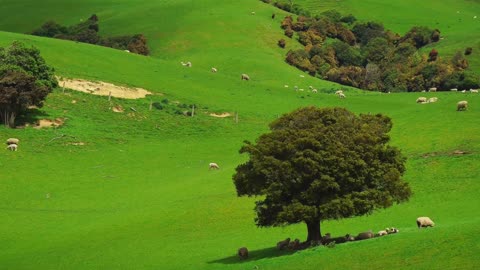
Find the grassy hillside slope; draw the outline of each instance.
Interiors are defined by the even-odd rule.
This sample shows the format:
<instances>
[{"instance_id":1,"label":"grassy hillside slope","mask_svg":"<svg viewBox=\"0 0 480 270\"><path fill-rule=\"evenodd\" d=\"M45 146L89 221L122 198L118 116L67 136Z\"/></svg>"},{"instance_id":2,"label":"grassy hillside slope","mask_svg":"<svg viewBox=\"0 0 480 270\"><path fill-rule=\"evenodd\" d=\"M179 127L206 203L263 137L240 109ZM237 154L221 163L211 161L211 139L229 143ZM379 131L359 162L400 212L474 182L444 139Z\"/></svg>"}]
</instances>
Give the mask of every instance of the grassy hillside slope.
<instances>
[{"instance_id":1,"label":"grassy hillside slope","mask_svg":"<svg viewBox=\"0 0 480 270\"><path fill-rule=\"evenodd\" d=\"M275 9L256 0L225 3L214 1L113 1L91 1L61 6L63 1L42 2L63 22L74 22L93 13L112 18L103 30L111 34L122 27L114 18L129 18L132 32L141 32L134 26L143 27L151 33L155 33L154 25L172 31L154 47L155 57L144 57L106 48L71 42L0 32L0 47L17 40L39 47L46 60L54 66L60 76L85 78L141 87L151 90L156 94L141 100L113 99L112 105L103 97L58 89L48 97L45 107L33 112L32 119L66 117L65 125L56 129L7 129L0 126L0 138L17 137L22 140L18 153L0 151L0 242L4 245L0 254L0 269L297 269L357 269L454 268L473 269L480 261L477 255L480 250L476 237L480 220L477 214L480 179L478 164L480 157L480 95L438 92L439 103L421 105L415 104L416 94L381 94L348 90L346 99L340 100L331 93L340 86L310 78L299 78L301 72L283 63L284 51L274 45L283 33L269 16ZM246 159L237 153L244 139L253 140L267 130L267 124L281 114L307 105L324 106L344 106L355 112L385 113L393 118L392 143L401 148L408 158L406 178L415 193L409 202L368 216L321 223L323 231L338 235L395 226L402 232L383 238L345 244L329 249L322 247L295 253L279 252L273 248L276 242L287 237L305 239L306 227L302 224L281 228L257 229L253 222L253 198L237 198L231 178L235 167ZM185 117L166 110L148 110L150 100L159 102L165 98L187 104L195 103L199 109L196 117ZM415 217L428 214L437 222L436 228L419 231L415 226ZM4 10L39 5L32 1L5 1ZM235 256L236 249L246 245L251 252L251 259L241 263ZM208 112L239 112L239 124L231 117L222 119L210 117ZM39 12L28 14L32 25L50 14L37 6ZM469 100L470 110L458 113L454 104L461 99ZM311 85L321 90L319 94L292 91L293 84L306 89ZM170 11L160 16L140 16L145 11ZM113 105L122 105L127 111L118 115L110 110ZM217 162L222 168L218 171L208 171L208 162ZM450 153L457 149L468 151L468 155L455 156ZM240 73L249 73L252 81L240 81ZM184 68L178 61L192 61L193 68ZM220 69L216 75L209 72L212 65ZM7 18L0 20L0 25L9 25ZM82 141L84 146L72 145Z\"/></svg>"}]
</instances>

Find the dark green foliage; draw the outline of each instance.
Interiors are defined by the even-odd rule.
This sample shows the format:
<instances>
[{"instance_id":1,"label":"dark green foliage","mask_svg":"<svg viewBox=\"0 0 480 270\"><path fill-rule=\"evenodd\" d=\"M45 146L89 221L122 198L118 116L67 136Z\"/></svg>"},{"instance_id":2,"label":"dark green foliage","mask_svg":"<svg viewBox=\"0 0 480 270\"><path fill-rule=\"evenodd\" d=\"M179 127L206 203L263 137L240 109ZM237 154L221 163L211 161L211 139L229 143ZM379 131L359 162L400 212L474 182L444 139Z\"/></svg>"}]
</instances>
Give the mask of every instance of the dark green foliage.
<instances>
[{"instance_id":1,"label":"dark green foliage","mask_svg":"<svg viewBox=\"0 0 480 270\"><path fill-rule=\"evenodd\" d=\"M385 30L382 24L374 22L368 22L364 23L356 23L352 29L353 34L354 33L357 38L357 41L364 45L368 43L372 39L385 36Z\"/></svg>"},{"instance_id":2,"label":"dark green foliage","mask_svg":"<svg viewBox=\"0 0 480 270\"><path fill-rule=\"evenodd\" d=\"M349 25L352 24L357 21L356 16L355 18L352 14L348 14L350 15L344 16L340 19L341 22L349 24Z\"/></svg>"},{"instance_id":3,"label":"dark green foliage","mask_svg":"<svg viewBox=\"0 0 480 270\"><path fill-rule=\"evenodd\" d=\"M380 115L356 115L342 108L323 108L308 107L299 109L282 117L270 124L271 132L260 136L254 144L246 141L240 152L249 154L249 161L238 166L233 177L238 196L252 196L263 195L263 199L256 202L255 212L257 216L255 220L258 226L280 226L303 222L307 223L308 233L307 241L320 241L320 222L329 219L337 219L368 214L379 208L385 208L407 200L411 193L409 186L400 179L405 170L405 159L397 148L387 146L390 138L387 134L393 126L390 118Z\"/></svg>"},{"instance_id":4,"label":"dark green foliage","mask_svg":"<svg viewBox=\"0 0 480 270\"><path fill-rule=\"evenodd\" d=\"M0 48L0 122L11 127L15 127L15 120L18 115L29 107L33 105L41 107L46 97L58 84L54 76L54 70L46 64L38 49L32 47L30 48L25 47L22 43L14 42L9 48Z\"/></svg>"},{"instance_id":5,"label":"dark green foliage","mask_svg":"<svg viewBox=\"0 0 480 270\"><path fill-rule=\"evenodd\" d=\"M97 15L93 14L90 18L83 22L69 27L62 26L53 21L48 22L32 32L33 35L43 36L76 41L86 43L94 44L113 48L123 50L128 50L133 53L145 55L149 55L149 50L147 46L147 40L145 36L141 34L130 36L119 36L103 38L98 35L99 27L98 22L99 20Z\"/></svg>"}]
</instances>

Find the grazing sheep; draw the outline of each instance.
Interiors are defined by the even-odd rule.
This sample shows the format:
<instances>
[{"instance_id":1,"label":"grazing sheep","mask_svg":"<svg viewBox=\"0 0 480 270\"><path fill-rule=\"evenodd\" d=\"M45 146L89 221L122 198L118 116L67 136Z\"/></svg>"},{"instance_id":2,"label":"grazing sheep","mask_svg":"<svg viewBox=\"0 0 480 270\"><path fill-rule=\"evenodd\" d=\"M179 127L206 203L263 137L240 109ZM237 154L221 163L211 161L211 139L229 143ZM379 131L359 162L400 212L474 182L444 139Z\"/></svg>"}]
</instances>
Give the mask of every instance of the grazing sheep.
<instances>
[{"instance_id":1,"label":"grazing sheep","mask_svg":"<svg viewBox=\"0 0 480 270\"><path fill-rule=\"evenodd\" d=\"M283 249L288 248L290 242L290 238L288 238L282 241L279 241L277 244L277 249L280 250L285 250Z\"/></svg>"},{"instance_id":2,"label":"grazing sheep","mask_svg":"<svg viewBox=\"0 0 480 270\"><path fill-rule=\"evenodd\" d=\"M192 67L192 63L190 62L185 62L187 63L181 62L182 65L188 67Z\"/></svg>"},{"instance_id":3,"label":"grazing sheep","mask_svg":"<svg viewBox=\"0 0 480 270\"><path fill-rule=\"evenodd\" d=\"M250 77L246 74L242 74L241 76L241 80L248 80L246 81L250 80Z\"/></svg>"},{"instance_id":4,"label":"grazing sheep","mask_svg":"<svg viewBox=\"0 0 480 270\"><path fill-rule=\"evenodd\" d=\"M457 92L459 90L457 88L453 88L449 90L452 91Z\"/></svg>"},{"instance_id":5,"label":"grazing sheep","mask_svg":"<svg viewBox=\"0 0 480 270\"><path fill-rule=\"evenodd\" d=\"M399 232L400 231L396 228L393 227L387 230L388 235L389 234L394 234Z\"/></svg>"},{"instance_id":6,"label":"grazing sheep","mask_svg":"<svg viewBox=\"0 0 480 270\"><path fill-rule=\"evenodd\" d=\"M435 225L435 223L428 217L418 217L416 221L418 228L425 227L434 227Z\"/></svg>"},{"instance_id":7,"label":"grazing sheep","mask_svg":"<svg viewBox=\"0 0 480 270\"><path fill-rule=\"evenodd\" d=\"M429 98L427 102L429 103L433 103L438 101L438 98L436 97L431 97L433 98Z\"/></svg>"},{"instance_id":8,"label":"grazing sheep","mask_svg":"<svg viewBox=\"0 0 480 270\"><path fill-rule=\"evenodd\" d=\"M317 93L319 91L317 89L313 89L312 92L313 93Z\"/></svg>"},{"instance_id":9,"label":"grazing sheep","mask_svg":"<svg viewBox=\"0 0 480 270\"><path fill-rule=\"evenodd\" d=\"M343 94L343 90L337 90L335 93L336 95Z\"/></svg>"},{"instance_id":10,"label":"grazing sheep","mask_svg":"<svg viewBox=\"0 0 480 270\"><path fill-rule=\"evenodd\" d=\"M299 239L295 239L295 240L290 242L288 246L289 249L292 250L299 250L301 248L301 244Z\"/></svg>"},{"instance_id":11,"label":"grazing sheep","mask_svg":"<svg viewBox=\"0 0 480 270\"><path fill-rule=\"evenodd\" d=\"M359 233L355 238L355 240L362 240L369 239L374 237L374 235L371 230L367 232L365 232Z\"/></svg>"},{"instance_id":12,"label":"grazing sheep","mask_svg":"<svg viewBox=\"0 0 480 270\"><path fill-rule=\"evenodd\" d=\"M217 163L209 163L209 169L219 169L219 167Z\"/></svg>"},{"instance_id":13,"label":"grazing sheep","mask_svg":"<svg viewBox=\"0 0 480 270\"><path fill-rule=\"evenodd\" d=\"M429 88L428 91L431 92L436 92L437 90L437 88L435 87L431 87L433 88Z\"/></svg>"},{"instance_id":14,"label":"grazing sheep","mask_svg":"<svg viewBox=\"0 0 480 270\"><path fill-rule=\"evenodd\" d=\"M467 110L468 104L468 102L466 101L461 101L457 103L457 111L464 110L462 111Z\"/></svg>"},{"instance_id":15,"label":"grazing sheep","mask_svg":"<svg viewBox=\"0 0 480 270\"><path fill-rule=\"evenodd\" d=\"M383 236L388 234L388 227L387 230L382 230L378 232L378 236Z\"/></svg>"},{"instance_id":16,"label":"grazing sheep","mask_svg":"<svg viewBox=\"0 0 480 270\"><path fill-rule=\"evenodd\" d=\"M5 148L8 149L12 151L17 151L18 146L16 145L18 144L10 144Z\"/></svg>"},{"instance_id":17,"label":"grazing sheep","mask_svg":"<svg viewBox=\"0 0 480 270\"><path fill-rule=\"evenodd\" d=\"M321 239L322 240L320 240L323 245L326 245L324 244L329 243L330 238L331 240L331 235L330 233L326 233Z\"/></svg>"},{"instance_id":18,"label":"grazing sheep","mask_svg":"<svg viewBox=\"0 0 480 270\"><path fill-rule=\"evenodd\" d=\"M478 93L478 89L470 89L470 92L473 93Z\"/></svg>"},{"instance_id":19,"label":"grazing sheep","mask_svg":"<svg viewBox=\"0 0 480 270\"><path fill-rule=\"evenodd\" d=\"M338 95L340 98L346 98L345 94L341 93Z\"/></svg>"},{"instance_id":20,"label":"grazing sheep","mask_svg":"<svg viewBox=\"0 0 480 270\"><path fill-rule=\"evenodd\" d=\"M238 253L237 253L240 259L243 260L248 258L248 249L246 247L242 247L238 249Z\"/></svg>"},{"instance_id":21,"label":"grazing sheep","mask_svg":"<svg viewBox=\"0 0 480 270\"><path fill-rule=\"evenodd\" d=\"M212 73L216 73L217 71L218 70L214 67L212 67L211 70Z\"/></svg>"},{"instance_id":22,"label":"grazing sheep","mask_svg":"<svg viewBox=\"0 0 480 270\"><path fill-rule=\"evenodd\" d=\"M419 97L418 99L417 97L416 103L426 103L427 102L427 98L425 97Z\"/></svg>"},{"instance_id":23,"label":"grazing sheep","mask_svg":"<svg viewBox=\"0 0 480 270\"><path fill-rule=\"evenodd\" d=\"M14 144L18 145L19 143L19 139L15 138L9 138L6 143L8 144L6 145Z\"/></svg>"},{"instance_id":24,"label":"grazing sheep","mask_svg":"<svg viewBox=\"0 0 480 270\"><path fill-rule=\"evenodd\" d=\"M325 239L324 241L322 237L322 242L320 242L324 245L327 245L331 243L339 244L355 240L355 237L354 237L349 234L345 234L347 235L333 238Z\"/></svg>"}]
</instances>

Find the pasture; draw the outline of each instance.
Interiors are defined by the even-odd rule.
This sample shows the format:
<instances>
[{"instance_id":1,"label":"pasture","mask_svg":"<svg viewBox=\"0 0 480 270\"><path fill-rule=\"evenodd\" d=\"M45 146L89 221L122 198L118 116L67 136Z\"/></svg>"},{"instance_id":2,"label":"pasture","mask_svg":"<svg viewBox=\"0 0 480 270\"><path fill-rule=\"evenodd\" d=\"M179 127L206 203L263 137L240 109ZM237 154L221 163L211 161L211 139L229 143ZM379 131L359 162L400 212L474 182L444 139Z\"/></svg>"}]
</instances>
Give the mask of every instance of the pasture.
<instances>
[{"instance_id":1,"label":"pasture","mask_svg":"<svg viewBox=\"0 0 480 270\"><path fill-rule=\"evenodd\" d=\"M0 11L0 46L6 46L16 39L38 47L48 63L54 66L58 76L111 82L117 84L144 88L154 93L144 99L128 100L113 98L111 103L104 97L58 88L48 98L44 107L33 111L27 120L63 118L66 122L61 127L41 129L8 129L0 126L0 140L16 136L21 140L18 152L0 151L0 243L0 269L355 269L473 269L480 264L478 240L480 180L480 95L471 93L407 93L385 94L349 89L330 82L315 79L284 63L284 51L275 44L284 35L279 25L283 12L256 0L234 1L203 1L89 0L66 4L61 1L21 1L5 0ZM280 115L299 106L341 106L358 113L384 113L393 119L392 144L399 147L408 159L405 180L409 182L414 194L409 202L366 216L322 223L322 233L330 232L334 236L395 226L401 233L370 240L343 244L331 249L319 247L294 253L277 251L274 244L287 237L306 239L306 226L301 224L280 228L256 228L253 219L254 198L237 198L231 177L236 166L246 159L238 153L244 139L253 140L266 131L269 123ZM153 52L152 57L145 57L107 48L72 42L35 37L11 32L27 32L50 18L65 24L74 23L93 14L99 15L102 34L145 33ZM342 6L359 18L369 18L373 0L364 4L342 1ZM467 31L441 32L451 38L445 46L469 43L467 34L478 28L478 24ZM174 112L175 102L198 108L193 118ZM426 215L436 221L436 227L418 230L414 219ZM409 23L420 16L421 10L414 13L398 12L395 20ZM234 255L241 246L249 247L251 259L242 262ZM471 15L479 4L474 1L454 2ZM170 109L149 109L150 102L159 102L169 99ZM416 104L418 96L439 97L438 103ZM238 112L238 124L233 117L215 118L209 113ZM406 24L396 25L384 15L385 25L400 31L408 30ZM469 101L469 110L456 112L456 103L461 100ZM348 97L339 100L333 93L341 87ZM478 67L480 59L474 52L469 60ZM113 105L122 105L124 113L112 113ZM208 170L209 162L217 162L221 170ZM319 89L318 95L307 91L309 84ZM250 82L239 79L242 72L250 75ZM181 66L180 61L192 61L192 68ZM400 11L406 1L393 1ZM297 1L312 9L311 1ZM292 89L296 85L306 90L298 93ZM467 151L466 155L454 155L455 150ZM431 4L440 11L448 12L446 8ZM25 10L23 18L12 14ZM297 47L296 43L288 42L287 48ZM211 67L219 68L217 73L211 73ZM278 13L274 21L270 17L273 12Z\"/></svg>"}]
</instances>

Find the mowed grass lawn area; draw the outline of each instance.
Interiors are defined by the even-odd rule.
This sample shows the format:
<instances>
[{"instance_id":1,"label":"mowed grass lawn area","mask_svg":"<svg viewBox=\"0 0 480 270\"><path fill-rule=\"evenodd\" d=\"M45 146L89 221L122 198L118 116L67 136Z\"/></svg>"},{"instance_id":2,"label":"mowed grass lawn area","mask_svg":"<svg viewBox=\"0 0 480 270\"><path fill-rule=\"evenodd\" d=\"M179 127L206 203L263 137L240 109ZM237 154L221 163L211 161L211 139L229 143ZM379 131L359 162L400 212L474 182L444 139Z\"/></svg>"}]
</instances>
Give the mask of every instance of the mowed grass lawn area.
<instances>
[{"instance_id":1,"label":"mowed grass lawn area","mask_svg":"<svg viewBox=\"0 0 480 270\"><path fill-rule=\"evenodd\" d=\"M459 93L385 94L346 89L347 99L340 100L332 93L341 86L306 76L283 62L285 51L277 48L276 41L283 36L279 23L283 15L271 20L271 12L281 12L257 0L220 3L216 1L90 1L66 5L53 1L6 1L0 12L6 16L0 19L0 30L23 32L51 17L68 25L97 12L104 34L120 34L125 26L129 33L145 32L152 42L154 57L144 57L106 48L71 42L0 32L0 46L5 46L16 40L35 45L60 76L104 81L145 88L155 93L145 99L131 100L113 99L111 103L105 98L58 88L49 96L43 108L33 111L30 120L66 118L64 126L55 129L7 129L0 126L0 140L16 136L22 140L18 152L0 151L0 243L0 269L320 269L475 269L480 263L477 237L480 220L478 214L480 143L480 95ZM237 153L244 139L253 140L266 131L269 123L280 115L299 107L310 106L342 106L358 113L383 113L393 118L392 141L408 158L405 180L410 183L414 194L409 202L366 216L322 223L322 232L334 235L354 234L371 229L375 231L394 226L400 228L400 233L370 240L339 245L332 249L319 247L294 253L276 251L274 245L287 237L306 239L306 226L302 224L281 228L257 228L253 221L254 198L237 198L231 177L236 166L246 159ZM181 104L196 104L196 117L186 117L172 112L176 100ZM435 228L420 230L416 229L415 218L429 215L438 224ZM251 253L250 260L240 261L235 256L238 247L247 246ZM440 98L437 103L419 105L414 101L421 95ZM212 113L239 112L239 123L233 117L217 118L208 115ZM160 102L169 99L169 105L162 110L149 110L150 102ZM10 15L17 9L28 11L22 24ZM319 90L319 94L293 91L294 84L307 90L310 84ZM468 99L469 109L464 112L456 112L456 102ZM111 107L119 104L125 109L125 113L113 113ZM221 170L208 170L208 162L218 162ZM252 81L240 81L240 73L249 73ZM192 69L181 66L180 61L192 61ZM451 155L454 150L468 151L467 155ZM213 65L220 70L215 75L209 71ZM155 16L141 16L149 11L156 11Z\"/></svg>"}]
</instances>

